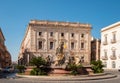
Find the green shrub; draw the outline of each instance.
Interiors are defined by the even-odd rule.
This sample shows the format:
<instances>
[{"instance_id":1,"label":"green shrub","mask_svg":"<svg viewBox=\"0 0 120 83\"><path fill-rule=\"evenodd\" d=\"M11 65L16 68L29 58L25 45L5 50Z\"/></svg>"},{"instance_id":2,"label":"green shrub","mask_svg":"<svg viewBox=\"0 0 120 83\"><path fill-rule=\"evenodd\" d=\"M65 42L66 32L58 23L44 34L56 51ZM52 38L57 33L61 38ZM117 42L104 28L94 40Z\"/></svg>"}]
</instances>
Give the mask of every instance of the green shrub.
<instances>
[{"instance_id":1,"label":"green shrub","mask_svg":"<svg viewBox=\"0 0 120 83\"><path fill-rule=\"evenodd\" d=\"M70 64L66 67L69 69L66 70L70 70L72 75L75 75L79 74L78 68L79 69L83 67L80 63L80 65L73 64Z\"/></svg>"},{"instance_id":2,"label":"green shrub","mask_svg":"<svg viewBox=\"0 0 120 83\"><path fill-rule=\"evenodd\" d=\"M92 71L93 69L94 73L102 73L103 71L103 67L105 66L102 65L102 61L98 60L99 61L93 61L91 62L92 66Z\"/></svg>"},{"instance_id":3,"label":"green shrub","mask_svg":"<svg viewBox=\"0 0 120 83\"><path fill-rule=\"evenodd\" d=\"M30 75L36 75L36 71L33 69L32 71L31 69Z\"/></svg>"},{"instance_id":4,"label":"green shrub","mask_svg":"<svg viewBox=\"0 0 120 83\"><path fill-rule=\"evenodd\" d=\"M31 59L30 64L37 67L37 68L41 68L39 67L47 65L46 63L48 63L41 57L35 57Z\"/></svg>"},{"instance_id":5,"label":"green shrub","mask_svg":"<svg viewBox=\"0 0 120 83\"><path fill-rule=\"evenodd\" d=\"M47 75L47 73L45 71L38 68L33 68L35 69L31 70L30 75Z\"/></svg>"},{"instance_id":6,"label":"green shrub","mask_svg":"<svg viewBox=\"0 0 120 83\"><path fill-rule=\"evenodd\" d=\"M17 69L19 70L19 73L23 73L26 68L24 67L26 66L21 65L17 65Z\"/></svg>"},{"instance_id":7,"label":"green shrub","mask_svg":"<svg viewBox=\"0 0 120 83\"><path fill-rule=\"evenodd\" d=\"M39 57L35 57L31 59L33 60L30 61L30 64L35 66L37 67L33 69L30 73L32 75L47 75L50 70L51 72L51 69L50 69L48 64L47 63L44 59L45 58Z\"/></svg>"}]
</instances>

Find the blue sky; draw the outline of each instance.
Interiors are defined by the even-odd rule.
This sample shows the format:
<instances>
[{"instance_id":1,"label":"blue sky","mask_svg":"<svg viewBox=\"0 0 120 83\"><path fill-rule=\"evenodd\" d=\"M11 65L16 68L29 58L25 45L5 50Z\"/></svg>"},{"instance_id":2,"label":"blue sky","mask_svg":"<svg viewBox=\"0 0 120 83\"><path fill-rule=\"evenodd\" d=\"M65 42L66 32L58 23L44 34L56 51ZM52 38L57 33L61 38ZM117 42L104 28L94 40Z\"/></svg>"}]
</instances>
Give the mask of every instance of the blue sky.
<instances>
[{"instance_id":1,"label":"blue sky","mask_svg":"<svg viewBox=\"0 0 120 83\"><path fill-rule=\"evenodd\" d=\"M100 32L101 28L105 27L109 25L119 21L120 19L120 0L0 0L0 26L2 30L6 40L5 43L8 49L12 56L12 60L15 61L16 61L18 56L21 42L22 41L28 24L30 20L34 19L41 20L63 21L86 23L88 23L92 25L92 36L94 36L96 38L100 38Z\"/></svg>"}]
</instances>

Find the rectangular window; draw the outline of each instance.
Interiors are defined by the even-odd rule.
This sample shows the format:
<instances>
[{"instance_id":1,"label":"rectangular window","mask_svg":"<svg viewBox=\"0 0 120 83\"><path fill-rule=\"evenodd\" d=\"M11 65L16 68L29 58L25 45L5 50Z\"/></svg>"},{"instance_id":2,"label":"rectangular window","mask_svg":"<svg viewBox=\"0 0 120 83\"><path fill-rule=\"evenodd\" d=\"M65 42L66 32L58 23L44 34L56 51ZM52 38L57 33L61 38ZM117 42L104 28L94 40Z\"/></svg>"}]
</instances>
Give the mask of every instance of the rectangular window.
<instances>
[{"instance_id":1,"label":"rectangular window","mask_svg":"<svg viewBox=\"0 0 120 83\"><path fill-rule=\"evenodd\" d=\"M108 43L107 38L107 34L106 34L102 37L104 38L103 43L103 45L107 45Z\"/></svg>"},{"instance_id":2,"label":"rectangular window","mask_svg":"<svg viewBox=\"0 0 120 83\"><path fill-rule=\"evenodd\" d=\"M105 42L107 42L107 36L105 36Z\"/></svg>"},{"instance_id":3,"label":"rectangular window","mask_svg":"<svg viewBox=\"0 0 120 83\"><path fill-rule=\"evenodd\" d=\"M81 49L84 49L84 43L81 43Z\"/></svg>"},{"instance_id":4,"label":"rectangular window","mask_svg":"<svg viewBox=\"0 0 120 83\"><path fill-rule=\"evenodd\" d=\"M39 36L42 36L42 32L39 32Z\"/></svg>"},{"instance_id":5,"label":"rectangular window","mask_svg":"<svg viewBox=\"0 0 120 83\"><path fill-rule=\"evenodd\" d=\"M71 33L71 37L74 37L74 33Z\"/></svg>"},{"instance_id":6,"label":"rectangular window","mask_svg":"<svg viewBox=\"0 0 120 83\"><path fill-rule=\"evenodd\" d=\"M107 62L103 62L104 67L107 68Z\"/></svg>"},{"instance_id":7,"label":"rectangular window","mask_svg":"<svg viewBox=\"0 0 120 83\"><path fill-rule=\"evenodd\" d=\"M50 42L50 49L53 49L54 47L54 43L52 42Z\"/></svg>"},{"instance_id":8,"label":"rectangular window","mask_svg":"<svg viewBox=\"0 0 120 83\"><path fill-rule=\"evenodd\" d=\"M114 49L112 52L113 57L117 56L116 55L116 53Z\"/></svg>"},{"instance_id":9,"label":"rectangular window","mask_svg":"<svg viewBox=\"0 0 120 83\"><path fill-rule=\"evenodd\" d=\"M113 40L116 40L116 34L114 32L113 36Z\"/></svg>"},{"instance_id":10,"label":"rectangular window","mask_svg":"<svg viewBox=\"0 0 120 83\"><path fill-rule=\"evenodd\" d=\"M107 44L107 35L105 35L104 38L105 42L104 40L104 44Z\"/></svg>"},{"instance_id":11,"label":"rectangular window","mask_svg":"<svg viewBox=\"0 0 120 83\"><path fill-rule=\"evenodd\" d=\"M61 33L61 37L64 37L64 33Z\"/></svg>"},{"instance_id":12,"label":"rectangular window","mask_svg":"<svg viewBox=\"0 0 120 83\"><path fill-rule=\"evenodd\" d=\"M71 49L74 49L74 42L71 42Z\"/></svg>"},{"instance_id":13,"label":"rectangular window","mask_svg":"<svg viewBox=\"0 0 120 83\"><path fill-rule=\"evenodd\" d=\"M115 61L112 61L112 68L115 68L116 66L116 65Z\"/></svg>"},{"instance_id":14,"label":"rectangular window","mask_svg":"<svg viewBox=\"0 0 120 83\"><path fill-rule=\"evenodd\" d=\"M38 45L39 43L38 47L39 45L39 49L40 49L44 48L42 46L42 41L39 41Z\"/></svg>"},{"instance_id":15,"label":"rectangular window","mask_svg":"<svg viewBox=\"0 0 120 83\"><path fill-rule=\"evenodd\" d=\"M53 36L53 32L50 32L50 36L52 37Z\"/></svg>"},{"instance_id":16,"label":"rectangular window","mask_svg":"<svg viewBox=\"0 0 120 83\"><path fill-rule=\"evenodd\" d=\"M81 34L81 38L84 38L84 34Z\"/></svg>"},{"instance_id":17,"label":"rectangular window","mask_svg":"<svg viewBox=\"0 0 120 83\"><path fill-rule=\"evenodd\" d=\"M114 31L113 36L112 43L115 43L116 41L116 33Z\"/></svg>"},{"instance_id":18,"label":"rectangular window","mask_svg":"<svg viewBox=\"0 0 120 83\"><path fill-rule=\"evenodd\" d=\"M104 56L107 57L107 51L104 51Z\"/></svg>"}]
</instances>

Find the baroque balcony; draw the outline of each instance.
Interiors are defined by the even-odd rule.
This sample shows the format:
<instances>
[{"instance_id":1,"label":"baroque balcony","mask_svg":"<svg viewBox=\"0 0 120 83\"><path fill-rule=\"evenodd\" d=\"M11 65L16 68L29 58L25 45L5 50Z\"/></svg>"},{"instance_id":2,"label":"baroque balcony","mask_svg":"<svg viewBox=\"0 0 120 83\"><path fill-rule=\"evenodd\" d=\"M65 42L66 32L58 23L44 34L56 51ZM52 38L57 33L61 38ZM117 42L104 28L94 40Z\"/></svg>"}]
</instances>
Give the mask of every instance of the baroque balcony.
<instances>
[{"instance_id":1,"label":"baroque balcony","mask_svg":"<svg viewBox=\"0 0 120 83\"><path fill-rule=\"evenodd\" d=\"M111 39L111 43L116 43L116 39Z\"/></svg>"},{"instance_id":2,"label":"baroque balcony","mask_svg":"<svg viewBox=\"0 0 120 83\"><path fill-rule=\"evenodd\" d=\"M110 58L112 60L116 60L116 56L115 55L111 55Z\"/></svg>"},{"instance_id":3,"label":"baroque balcony","mask_svg":"<svg viewBox=\"0 0 120 83\"><path fill-rule=\"evenodd\" d=\"M108 44L106 40L105 42L104 40L103 45L107 45Z\"/></svg>"},{"instance_id":4,"label":"baroque balcony","mask_svg":"<svg viewBox=\"0 0 120 83\"><path fill-rule=\"evenodd\" d=\"M108 60L108 58L109 57L105 56L100 57L103 59L101 60Z\"/></svg>"}]
</instances>

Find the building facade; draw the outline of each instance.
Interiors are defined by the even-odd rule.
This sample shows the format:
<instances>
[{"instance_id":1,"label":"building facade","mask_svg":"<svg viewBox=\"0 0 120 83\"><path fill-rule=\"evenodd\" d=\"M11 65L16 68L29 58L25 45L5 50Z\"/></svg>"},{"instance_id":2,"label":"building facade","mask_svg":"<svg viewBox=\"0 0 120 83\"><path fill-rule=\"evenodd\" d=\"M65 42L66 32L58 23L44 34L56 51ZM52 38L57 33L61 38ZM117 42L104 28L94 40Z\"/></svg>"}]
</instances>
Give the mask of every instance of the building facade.
<instances>
[{"instance_id":1,"label":"building facade","mask_svg":"<svg viewBox=\"0 0 120 83\"><path fill-rule=\"evenodd\" d=\"M100 60L100 50L101 40L99 39L92 38L91 43L91 61L95 60L94 61Z\"/></svg>"},{"instance_id":2,"label":"building facade","mask_svg":"<svg viewBox=\"0 0 120 83\"><path fill-rule=\"evenodd\" d=\"M5 39L1 29L0 27L0 68L2 68L7 67L11 65L11 56L7 49L5 45Z\"/></svg>"},{"instance_id":3,"label":"building facade","mask_svg":"<svg viewBox=\"0 0 120 83\"><path fill-rule=\"evenodd\" d=\"M49 21L35 20L31 20L29 24L28 25L25 36L23 40L21 45L19 54L18 59L18 63L24 65L28 65L29 63L29 62L33 56L38 56L47 57L48 55L52 57L56 56L56 48L59 46L60 42L64 43L65 51L67 53L69 52L74 54L75 55L79 55L79 57L83 56L84 58L84 63L89 64L90 62L90 58L91 50L90 45L91 47L91 25L89 24L84 24L72 22L61 22Z\"/></svg>"},{"instance_id":4,"label":"building facade","mask_svg":"<svg viewBox=\"0 0 120 83\"><path fill-rule=\"evenodd\" d=\"M119 69L120 67L120 22L116 22L118 23L115 23L102 29L101 30L101 55L100 53L101 59L105 67L103 68L108 69Z\"/></svg>"}]
</instances>

